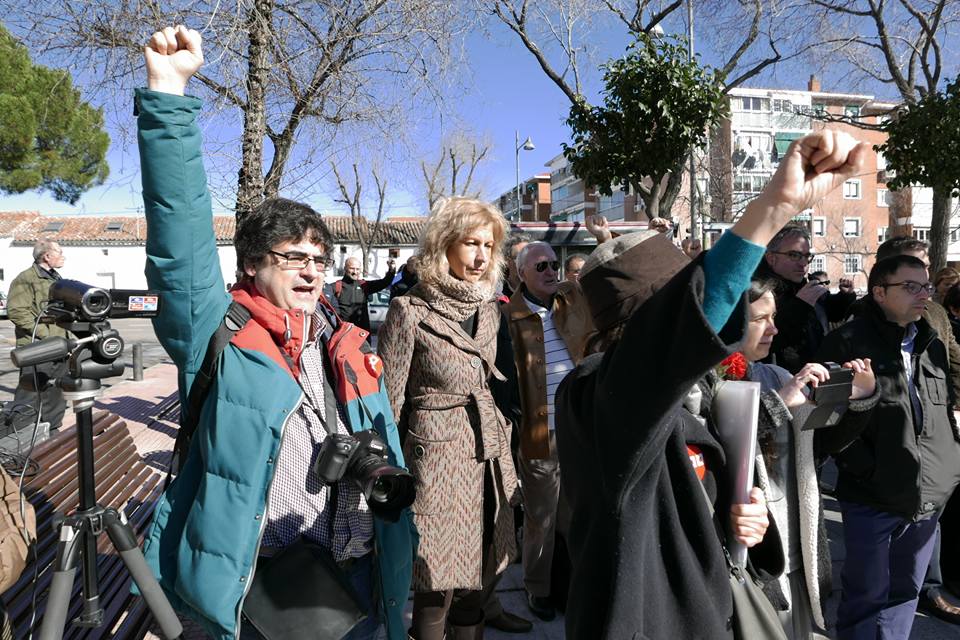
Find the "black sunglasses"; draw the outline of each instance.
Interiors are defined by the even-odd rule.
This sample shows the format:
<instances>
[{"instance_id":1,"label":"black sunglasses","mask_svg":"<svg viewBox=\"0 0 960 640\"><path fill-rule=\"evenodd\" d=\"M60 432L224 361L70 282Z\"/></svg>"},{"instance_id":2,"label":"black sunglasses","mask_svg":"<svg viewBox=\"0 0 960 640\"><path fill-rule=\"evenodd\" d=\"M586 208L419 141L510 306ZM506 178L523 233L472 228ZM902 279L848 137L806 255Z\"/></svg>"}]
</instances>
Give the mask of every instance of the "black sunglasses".
<instances>
[{"instance_id":1,"label":"black sunglasses","mask_svg":"<svg viewBox=\"0 0 960 640\"><path fill-rule=\"evenodd\" d=\"M542 261L538 262L533 265L537 272L544 272L548 266L550 268L555 272L559 272L560 267L560 263L557 259L552 261Z\"/></svg>"}]
</instances>

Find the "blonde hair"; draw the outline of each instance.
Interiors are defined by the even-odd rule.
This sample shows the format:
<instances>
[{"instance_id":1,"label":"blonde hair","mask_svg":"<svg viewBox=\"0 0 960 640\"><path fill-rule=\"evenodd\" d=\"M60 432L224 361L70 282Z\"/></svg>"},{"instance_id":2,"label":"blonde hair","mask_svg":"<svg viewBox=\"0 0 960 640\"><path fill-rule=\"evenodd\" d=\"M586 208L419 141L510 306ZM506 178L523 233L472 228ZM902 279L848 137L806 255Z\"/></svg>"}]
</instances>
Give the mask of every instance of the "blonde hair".
<instances>
[{"instance_id":1,"label":"blonde hair","mask_svg":"<svg viewBox=\"0 0 960 640\"><path fill-rule=\"evenodd\" d=\"M445 254L452 244L476 228L490 226L493 234L494 242L490 257L490 263L480 280L495 288L499 285L504 267L503 244L508 232L508 226L501 212L492 205L474 198L460 197L441 198L433 207L420 240L418 255L420 259L418 274L421 280L437 282L443 274L449 274L449 264Z\"/></svg>"}]
</instances>

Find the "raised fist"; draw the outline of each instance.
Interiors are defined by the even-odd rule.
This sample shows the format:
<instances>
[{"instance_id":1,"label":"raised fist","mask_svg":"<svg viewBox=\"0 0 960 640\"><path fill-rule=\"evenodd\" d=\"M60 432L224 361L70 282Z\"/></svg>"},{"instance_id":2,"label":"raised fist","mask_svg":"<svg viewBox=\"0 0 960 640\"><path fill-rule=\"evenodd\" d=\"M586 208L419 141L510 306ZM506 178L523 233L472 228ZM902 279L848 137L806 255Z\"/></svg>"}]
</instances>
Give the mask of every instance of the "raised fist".
<instances>
[{"instance_id":1,"label":"raised fist","mask_svg":"<svg viewBox=\"0 0 960 640\"><path fill-rule=\"evenodd\" d=\"M181 24L176 27L168 27L154 33L144 48L144 53L147 70L148 88L155 91L183 95L187 82L203 63L203 58L200 35L197 31L188 29Z\"/></svg>"}]
</instances>

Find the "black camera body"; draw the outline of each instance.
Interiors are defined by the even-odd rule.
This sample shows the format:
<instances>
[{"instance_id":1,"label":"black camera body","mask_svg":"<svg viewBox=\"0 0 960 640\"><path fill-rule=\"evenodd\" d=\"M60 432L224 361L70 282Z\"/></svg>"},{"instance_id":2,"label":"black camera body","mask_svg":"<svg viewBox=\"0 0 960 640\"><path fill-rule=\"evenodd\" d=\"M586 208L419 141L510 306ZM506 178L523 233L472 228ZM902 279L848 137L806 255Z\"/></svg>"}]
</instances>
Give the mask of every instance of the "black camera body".
<instances>
[{"instance_id":1,"label":"black camera body","mask_svg":"<svg viewBox=\"0 0 960 640\"><path fill-rule=\"evenodd\" d=\"M397 521L402 510L412 504L416 495L414 477L404 469L390 465L388 461L388 447L373 430L364 430L351 435L335 433L327 436L323 442L313 467L313 471L320 481L327 485L333 485L343 479L348 479L360 488L372 511L377 515L389 521Z\"/></svg>"}]
</instances>

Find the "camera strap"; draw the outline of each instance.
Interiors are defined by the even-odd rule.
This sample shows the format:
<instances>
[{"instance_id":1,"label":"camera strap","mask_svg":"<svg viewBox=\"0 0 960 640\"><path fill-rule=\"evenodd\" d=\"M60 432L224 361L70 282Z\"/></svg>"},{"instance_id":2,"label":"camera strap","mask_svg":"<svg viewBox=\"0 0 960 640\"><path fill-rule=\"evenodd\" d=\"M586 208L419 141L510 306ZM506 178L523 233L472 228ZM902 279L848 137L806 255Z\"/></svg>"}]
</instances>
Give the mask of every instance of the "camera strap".
<instances>
[{"instance_id":1,"label":"camera strap","mask_svg":"<svg viewBox=\"0 0 960 640\"><path fill-rule=\"evenodd\" d=\"M211 337L201 366L196 374L188 395L186 414L181 411L181 422L175 442L171 462L165 482L165 487L170 483L171 477L180 471L190 448L191 441L199 422L199 416L218 369L221 354L234 335L242 329L251 318L250 310L233 300L230 305L221 323Z\"/></svg>"}]
</instances>

